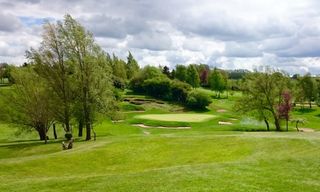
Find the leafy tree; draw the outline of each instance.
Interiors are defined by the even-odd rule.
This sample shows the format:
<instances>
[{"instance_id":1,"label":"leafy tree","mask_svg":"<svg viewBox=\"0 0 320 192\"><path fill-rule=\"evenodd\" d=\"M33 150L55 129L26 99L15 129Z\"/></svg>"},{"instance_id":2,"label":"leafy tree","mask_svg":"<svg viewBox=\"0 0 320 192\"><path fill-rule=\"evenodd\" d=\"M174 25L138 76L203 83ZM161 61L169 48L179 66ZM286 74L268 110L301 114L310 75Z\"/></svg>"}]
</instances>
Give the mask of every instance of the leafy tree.
<instances>
[{"instance_id":1,"label":"leafy tree","mask_svg":"<svg viewBox=\"0 0 320 192\"><path fill-rule=\"evenodd\" d=\"M315 82L310 75L311 74L307 74L300 78L298 82L298 83L300 90L300 96L304 99L302 100L307 100L309 104L309 107L312 108L312 101L314 101L315 100L317 95L316 90L316 84Z\"/></svg>"},{"instance_id":2,"label":"leafy tree","mask_svg":"<svg viewBox=\"0 0 320 192\"><path fill-rule=\"evenodd\" d=\"M186 82L190 84L193 88L194 86L194 88L199 87L200 82L199 75L197 71L195 66L193 65L189 65L187 69L187 73Z\"/></svg>"},{"instance_id":3,"label":"leafy tree","mask_svg":"<svg viewBox=\"0 0 320 192\"><path fill-rule=\"evenodd\" d=\"M125 62L113 54L113 59L112 57L111 63L113 74L113 83L116 88L124 89L126 81L127 81L127 71L126 67L127 67Z\"/></svg>"},{"instance_id":4,"label":"leafy tree","mask_svg":"<svg viewBox=\"0 0 320 192\"><path fill-rule=\"evenodd\" d=\"M175 75L175 79L176 78L181 81L184 82L186 82L187 76L187 70L186 66L182 65L176 65Z\"/></svg>"},{"instance_id":5,"label":"leafy tree","mask_svg":"<svg viewBox=\"0 0 320 192\"><path fill-rule=\"evenodd\" d=\"M74 67L75 83L75 87L77 87L77 104L81 110L81 115L84 125L86 128L86 140L90 140L91 138L92 125L95 119L96 112L107 113L111 110L110 106L113 106L113 90L111 76L112 71L108 63L107 56L103 50L94 41L92 34L88 31L69 15L65 15L64 21L61 25L61 31L63 43L65 47L67 57Z\"/></svg>"},{"instance_id":6,"label":"leafy tree","mask_svg":"<svg viewBox=\"0 0 320 192\"><path fill-rule=\"evenodd\" d=\"M27 56L32 63L35 64L35 70L39 76L43 78L49 86L51 91L51 99L54 101L55 105L51 110L52 110L56 120L64 124L65 131L70 133L71 129L70 122L72 118L72 108L74 103L74 99L73 80L74 67L67 57L67 50L64 44L63 39L61 32L63 27L60 21L57 24L47 23L44 25L43 40L41 43L41 47L37 50L32 49L27 52Z\"/></svg>"},{"instance_id":7,"label":"leafy tree","mask_svg":"<svg viewBox=\"0 0 320 192\"><path fill-rule=\"evenodd\" d=\"M1 98L5 101L5 105L0 107L1 114L6 114L7 120L13 123L21 125L24 128L37 130L40 140L44 140L47 144L47 132L49 128L53 121L53 115L50 110L51 104L50 95L48 91L46 82L42 80L40 76L35 73L31 66L30 67L20 68L15 69L12 73L15 83L10 91L6 92L1 92Z\"/></svg>"},{"instance_id":8,"label":"leafy tree","mask_svg":"<svg viewBox=\"0 0 320 192\"><path fill-rule=\"evenodd\" d=\"M129 54L127 58L126 69L127 73L127 77L129 80L135 76L139 71L139 69L140 69L138 64L137 61L136 61L130 51Z\"/></svg>"},{"instance_id":9,"label":"leafy tree","mask_svg":"<svg viewBox=\"0 0 320 192\"><path fill-rule=\"evenodd\" d=\"M284 91L282 94L282 101L278 107L278 113L279 117L286 120L286 129L288 132L288 124L290 117L290 112L292 109L291 99L292 99L291 93L287 91Z\"/></svg>"},{"instance_id":10,"label":"leafy tree","mask_svg":"<svg viewBox=\"0 0 320 192\"><path fill-rule=\"evenodd\" d=\"M129 84L129 87L134 91L140 93L144 91L142 87L143 82L148 79L164 77L166 76L156 67L150 66L146 66L136 74L131 80Z\"/></svg>"},{"instance_id":11,"label":"leafy tree","mask_svg":"<svg viewBox=\"0 0 320 192\"><path fill-rule=\"evenodd\" d=\"M269 116L273 119L277 132L281 130L279 117L277 109L282 100L282 94L284 90L288 87L288 78L277 72L273 73L260 73L256 72L254 73L248 74L245 78L242 89L243 95L237 102L236 109L240 111L247 113L253 113L258 119L262 119L265 121L268 131L269 129Z\"/></svg>"},{"instance_id":12,"label":"leafy tree","mask_svg":"<svg viewBox=\"0 0 320 192\"><path fill-rule=\"evenodd\" d=\"M210 74L209 79L209 84L211 89L218 92L218 98L220 98L220 94L227 89L227 77L222 74L216 67Z\"/></svg>"}]
</instances>

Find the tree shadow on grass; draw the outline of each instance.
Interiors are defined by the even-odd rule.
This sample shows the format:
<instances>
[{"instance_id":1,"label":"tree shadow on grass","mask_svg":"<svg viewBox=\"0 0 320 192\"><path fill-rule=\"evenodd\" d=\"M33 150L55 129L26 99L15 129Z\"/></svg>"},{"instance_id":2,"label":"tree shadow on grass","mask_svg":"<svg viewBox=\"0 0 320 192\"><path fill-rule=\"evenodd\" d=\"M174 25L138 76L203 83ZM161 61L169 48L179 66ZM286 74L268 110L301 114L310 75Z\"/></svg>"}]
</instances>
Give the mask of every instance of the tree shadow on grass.
<instances>
[{"instance_id":1,"label":"tree shadow on grass","mask_svg":"<svg viewBox=\"0 0 320 192\"><path fill-rule=\"evenodd\" d=\"M294 110L300 113L310 113L316 111L316 109L312 108L299 108L301 109L296 109Z\"/></svg>"}]
</instances>

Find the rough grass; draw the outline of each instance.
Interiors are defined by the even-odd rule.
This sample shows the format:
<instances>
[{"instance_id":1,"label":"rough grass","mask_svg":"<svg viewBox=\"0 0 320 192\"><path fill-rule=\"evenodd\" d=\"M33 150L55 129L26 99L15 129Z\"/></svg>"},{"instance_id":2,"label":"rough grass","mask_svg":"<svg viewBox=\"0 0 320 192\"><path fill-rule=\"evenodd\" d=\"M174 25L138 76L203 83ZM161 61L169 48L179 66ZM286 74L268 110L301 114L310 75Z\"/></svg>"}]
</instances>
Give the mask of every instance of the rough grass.
<instances>
[{"instance_id":1,"label":"rough grass","mask_svg":"<svg viewBox=\"0 0 320 192\"><path fill-rule=\"evenodd\" d=\"M186 114L156 114L138 115L134 117L140 119L155 120L160 121L179 122L201 122L206 121L215 117L214 115L204 114L190 114L184 113Z\"/></svg>"}]
</instances>

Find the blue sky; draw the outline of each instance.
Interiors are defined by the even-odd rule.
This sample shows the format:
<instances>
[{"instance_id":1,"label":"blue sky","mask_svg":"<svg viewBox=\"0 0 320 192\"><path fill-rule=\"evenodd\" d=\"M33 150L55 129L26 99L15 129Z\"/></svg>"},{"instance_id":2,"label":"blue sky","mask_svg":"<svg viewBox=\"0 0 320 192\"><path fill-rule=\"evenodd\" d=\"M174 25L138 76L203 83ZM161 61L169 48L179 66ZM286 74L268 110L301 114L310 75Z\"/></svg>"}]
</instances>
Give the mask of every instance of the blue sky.
<instances>
[{"instance_id":1,"label":"blue sky","mask_svg":"<svg viewBox=\"0 0 320 192\"><path fill-rule=\"evenodd\" d=\"M80 0L76 1L58 0L53 2L48 0L0 0L0 62L7 62L19 65L25 61L24 52L31 47L37 48L41 42L42 24L45 19L52 21L61 20L65 14L69 13L93 33L97 42L108 52L117 54L124 59L130 50L141 65L167 65L172 67L177 64L204 63L226 69L237 69L241 68L250 70L266 65L293 73L307 73L320 74L320 2L316 0L298 0L294 1L284 0L280 1L276 0L261 1L245 0L230 0L226 1L210 0L174 0L165 2L160 0Z\"/></svg>"}]
</instances>

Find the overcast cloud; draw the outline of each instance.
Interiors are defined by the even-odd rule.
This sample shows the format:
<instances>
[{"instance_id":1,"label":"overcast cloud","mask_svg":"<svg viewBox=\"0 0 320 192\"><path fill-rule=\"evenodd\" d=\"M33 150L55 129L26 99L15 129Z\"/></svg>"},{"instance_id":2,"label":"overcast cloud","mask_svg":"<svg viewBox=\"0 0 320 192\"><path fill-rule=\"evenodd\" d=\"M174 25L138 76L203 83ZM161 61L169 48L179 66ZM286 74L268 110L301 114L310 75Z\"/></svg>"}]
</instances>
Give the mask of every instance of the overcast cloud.
<instances>
[{"instance_id":1,"label":"overcast cloud","mask_svg":"<svg viewBox=\"0 0 320 192\"><path fill-rule=\"evenodd\" d=\"M0 0L0 62L20 64L25 61L24 52L31 47L37 48L41 40L41 26L44 20L54 21L62 19L65 13L69 13L93 33L97 41L107 52L116 54L125 59L127 52L131 51L141 66L149 65L167 65L172 67L177 64L202 63L227 69L253 69L263 65L269 65L291 73L307 73L320 74L320 1L316 0L267 0L263 1L249 0L228 0L224 1L214 0L174 0L170 1L156 0L57 0L53 1L47 0Z\"/></svg>"}]
</instances>

